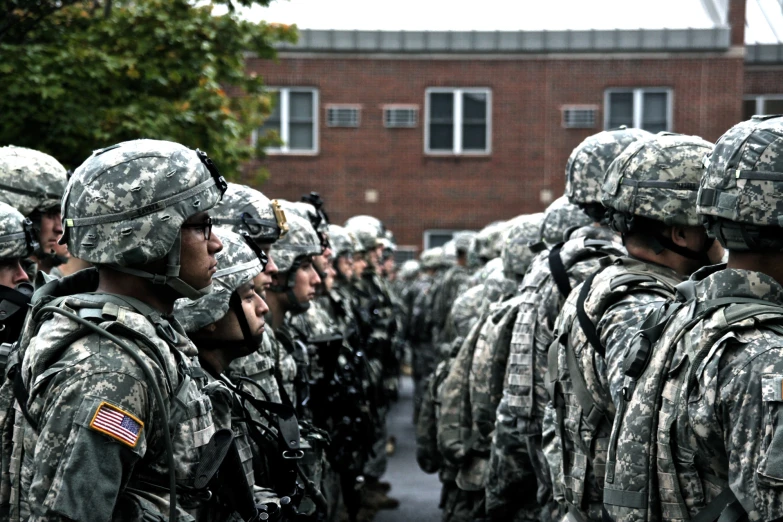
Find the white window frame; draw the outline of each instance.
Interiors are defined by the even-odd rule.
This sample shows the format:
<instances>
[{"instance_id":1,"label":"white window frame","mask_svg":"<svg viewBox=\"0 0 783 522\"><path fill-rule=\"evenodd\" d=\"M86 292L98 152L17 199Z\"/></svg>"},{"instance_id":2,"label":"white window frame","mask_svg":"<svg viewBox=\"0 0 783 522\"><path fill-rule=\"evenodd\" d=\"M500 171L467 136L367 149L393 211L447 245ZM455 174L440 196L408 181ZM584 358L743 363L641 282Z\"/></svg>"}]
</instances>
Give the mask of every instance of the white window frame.
<instances>
[{"instance_id":1,"label":"white window frame","mask_svg":"<svg viewBox=\"0 0 783 522\"><path fill-rule=\"evenodd\" d=\"M443 87L432 87L425 89L424 153L427 155L438 156L487 156L492 154L492 92L490 88L479 87L473 88ZM486 137L486 149L482 151L462 150L462 109L463 93L470 93L485 94L487 98ZM453 134L453 147L451 151L429 149L430 119L430 95L434 93L449 93L454 95L453 110L454 115Z\"/></svg>"},{"instance_id":2,"label":"white window frame","mask_svg":"<svg viewBox=\"0 0 783 522\"><path fill-rule=\"evenodd\" d=\"M284 144L279 147L269 147L264 150L268 155L304 155L311 156L319 154L319 89L312 87L286 86L284 87L270 86L266 88L270 92L275 92L279 93L280 112L280 137ZM309 92L313 94L313 149L308 150L300 149L290 149L288 145L288 141L290 133L289 120L289 98L291 91L305 92ZM258 128L253 133L252 139L254 145L258 138Z\"/></svg>"},{"instance_id":3,"label":"white window frame","mask_svg":"<svg viewBox=\"0 0 783 522\"><path fill-rule=\"evenodd\" d=\"M642 129L643 113L643 95L647 93L653 94L658 93L663 93L667 94L667 119L666 132L673 132L673 118L674 96L673 89L668 87L635 87L631 88L610 88L605 90L604 97L604 129L609 131L610 112L610 95L614 93L633 93L633 120L632 127L638 128Z\"/></svg>"},{"instance_id":4,"label":"white window frame","mask_svg":"<svg viewBox=\"0 0 783 522\"><path fill-rule=\"evenodd\" d=\"M743 97L743 101L755 100L755 107L754 115L765 115L763 110L763 106L765 101L776 101L783 100L783 94L760 94L756 95L747 95Z\"/></svg>"},{"instance_id":5,"label":"white window frame","mask_svg":"<svg viewBox=\"0 0 783 522\"><path fill-rule=\"evenodd\" d=\"M451 239L453 239L455 233L462 229L426 229L423 234L423 244L425 250L431 248L431 240L432 236L443 235L451 235Z\"/></svg>"}]
</instances>

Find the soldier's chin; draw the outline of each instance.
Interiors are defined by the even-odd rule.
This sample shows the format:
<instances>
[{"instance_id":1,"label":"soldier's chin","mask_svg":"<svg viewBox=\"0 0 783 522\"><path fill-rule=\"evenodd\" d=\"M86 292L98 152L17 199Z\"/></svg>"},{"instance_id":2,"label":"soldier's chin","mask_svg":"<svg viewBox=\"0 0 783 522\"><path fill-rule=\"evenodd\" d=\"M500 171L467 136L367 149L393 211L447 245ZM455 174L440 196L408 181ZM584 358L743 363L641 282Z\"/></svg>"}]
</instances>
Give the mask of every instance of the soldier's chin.
<instances>
[{"instance_id":1,"label":"soldier's chin","mask_svg":"<svg viewBox=\"0 0 783 522\"><path fill-rule=\"evenodd\" d=\"M64 255L57 254L53 249L48 253L39 248L35 251L33 255L37 258L40 263L47 263L53 267L60 266L68 262L69 257Z\"/></svg>"}]
</instances>

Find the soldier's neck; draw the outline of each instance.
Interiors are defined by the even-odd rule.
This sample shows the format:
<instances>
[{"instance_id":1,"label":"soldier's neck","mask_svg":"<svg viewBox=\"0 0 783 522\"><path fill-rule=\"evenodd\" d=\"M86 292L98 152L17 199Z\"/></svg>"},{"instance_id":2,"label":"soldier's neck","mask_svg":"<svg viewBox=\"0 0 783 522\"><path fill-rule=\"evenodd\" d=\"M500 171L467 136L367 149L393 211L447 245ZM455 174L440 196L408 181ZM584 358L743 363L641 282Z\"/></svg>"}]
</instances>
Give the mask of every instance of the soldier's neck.
<instances>
[{"instance_id":1,"label":"soldier's neck","mask_svg":"<svg viewBox=\"0 0 783 522\"><path fill-rule=\"evenodd\" d=\"M775 279L779 284L783 285L783 253L767 253L749 252L729 251L728 268L752 271L761 272Z\"/></svg>"},{"instance_id":2,"label":"soldier's neck","mask_svg":"<svg viewBox=\"0 0 783 522\"><path fill-rule=\"evenodd\" d=\"M99 267L99 284L96 292L121 295L137 299L165 315L170 315L173 311L174 302L178 297L174 291L166 286L154 285L148 280L132 275L115 271L107 267Z\"/></svg>"}]
</instances>

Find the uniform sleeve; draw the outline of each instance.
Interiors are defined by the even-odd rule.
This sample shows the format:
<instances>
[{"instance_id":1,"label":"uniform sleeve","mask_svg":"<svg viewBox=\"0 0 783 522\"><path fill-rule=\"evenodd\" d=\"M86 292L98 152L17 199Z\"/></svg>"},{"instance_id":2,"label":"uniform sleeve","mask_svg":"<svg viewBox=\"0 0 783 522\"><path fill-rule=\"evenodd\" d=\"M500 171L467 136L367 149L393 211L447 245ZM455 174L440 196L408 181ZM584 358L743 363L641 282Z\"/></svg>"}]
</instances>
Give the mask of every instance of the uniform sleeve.
<instances>
[{"instance_id":1,"label":"uniform sleeve","mask_svg":"<svg viewBox=\"0 0 783 522\"><path fill-rule=\"evenodd\" d=\"M27 499L34 519L57 520L110 520L121 489L126 485L136 462L145 454L150 426L146 385L126 373L95 373L85 376L79 375L47 390L44 409L40 418L38 437L33 448L25 444L25 459L32 459L29 495Z\"/></svg>"},{"instance_id":2,"label":"uniform sleeve","mask_svg":"<svg viewBox=\"0 0 783 522\"><path fill-rule=\"evenodd\" d=\"M783 516L783 347L768 350L753 358L741 368L733 368L719 389L719 401L716 406L715 418L724 431L724 442L728 459L728 484L749 515L749 520L775 520ZM698 432L704 427L697 424L693 427ZM706 422L707 417L696 417ZM744 346L745 351L755 347Z\"/></svg>"}]
</instances>

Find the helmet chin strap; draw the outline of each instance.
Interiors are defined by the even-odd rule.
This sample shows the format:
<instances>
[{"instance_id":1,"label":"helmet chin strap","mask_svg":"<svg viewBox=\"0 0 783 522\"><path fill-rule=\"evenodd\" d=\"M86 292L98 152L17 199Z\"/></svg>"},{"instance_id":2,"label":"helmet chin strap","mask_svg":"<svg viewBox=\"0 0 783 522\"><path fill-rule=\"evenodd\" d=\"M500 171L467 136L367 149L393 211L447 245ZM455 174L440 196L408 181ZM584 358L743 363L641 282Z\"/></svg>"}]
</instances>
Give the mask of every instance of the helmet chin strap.
<instances>
[{"instance_id":1,"label":"helmet chin strap","mask_svg":"<svg viewBox=\"0 0 783 522\"><path fill-rule=\"evenodd\" d=\"M293 262L290 268L286 274L286 283L285 287L278 285L274 285L270 286L270 290L277 293L285 293L290 307L289 311L296 316L308 310L310 306L310 302L307 301L303 302L298 301L294 293L295 281L295 274L299 267L301 262L301 258L297 258Z\"/></svg>"},{"instance_id":2,"label":"helmet chin strap","mask_svg":"<svg viewBox=\"0 0 783 522\"><path fill-rule=\"evenodd\" d=\"M210 293L212 289L212 283L201 289L194 288L179 277L181 265L180 266L181 254L181 231L177 233L174 244L167 257L166 271L165 275L155 274L141 270L117 265L109 265L115 270L142 278L150 280L153 285L165 285L170 287L181 296L194 300L198 299Z\"/></svg>"}]
</instances>

